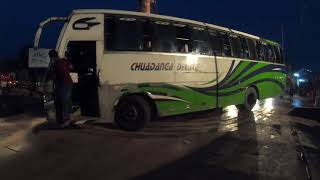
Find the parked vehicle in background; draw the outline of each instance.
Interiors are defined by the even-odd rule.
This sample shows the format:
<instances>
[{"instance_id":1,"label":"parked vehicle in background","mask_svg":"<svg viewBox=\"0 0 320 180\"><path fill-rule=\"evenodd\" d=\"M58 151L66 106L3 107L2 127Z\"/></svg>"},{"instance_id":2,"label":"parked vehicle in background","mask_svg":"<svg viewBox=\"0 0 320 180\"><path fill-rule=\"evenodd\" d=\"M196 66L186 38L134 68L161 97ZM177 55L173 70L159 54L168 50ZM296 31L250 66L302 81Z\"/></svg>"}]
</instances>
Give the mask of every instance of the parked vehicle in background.
<instances>
[{"instance_id":1,"label":"parked vehicle in background","mask_svg":"<svg viewBox=\"0 0 320 180\"><path fill-rule=\"evenodd\" d=\"M316 107L320 107L320 89L318 89L320 88L316 89L315 98L315 105Z\"/></svg>"},{"instance_id":2,"label":"parked vehicle in background","mask_svg":"<svg viewBox=\"0 0 320 180\"><path fill-rule=\"evenodd\" d=\"M17 85L17 81L15 80L13 76L8 73L3 73L5 74L1 74L0 77L1 88L9 87L13 87Z\"/></svg>"}]
</instances>

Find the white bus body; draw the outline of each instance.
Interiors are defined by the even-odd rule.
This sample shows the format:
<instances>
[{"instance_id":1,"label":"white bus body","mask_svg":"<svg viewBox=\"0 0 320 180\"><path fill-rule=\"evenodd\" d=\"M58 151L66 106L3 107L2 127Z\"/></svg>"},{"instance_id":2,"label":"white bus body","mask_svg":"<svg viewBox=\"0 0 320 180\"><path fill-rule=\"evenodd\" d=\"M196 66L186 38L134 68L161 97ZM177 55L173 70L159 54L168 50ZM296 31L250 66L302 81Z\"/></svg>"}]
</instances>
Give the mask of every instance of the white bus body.
<instances>
[{"instance_id":1,"label":"white bus body","mask_svg":"<svg viewBox=\"0 0 320 180\"><path fill-rule=\"evenodd\" d=\"M66 24L61 32L56 49L60 57L64 57L70 43L90 41L95 43L96 65L95 73L99 82L98 95L99 116L101 121L106 122L113 122L115 118L115 108L119 102L120 98L127 94L138 94L142 93L150 99L154 101L175 101L175 103L169 104L160 103L155 105L157 109L156 116L165 116L192 112L221 107L232 104L241 104L242 99L238 97L244 96L246 87L241 87L238 94L228 94L227 90L232 88L221 89L221 95L214 96L215 89L210 89L223 82L228 82L232 84L233 79L227 80L232 73L236 73L241 66L246 63L251 67L258 66L264 67L262 62L253 59L249 60L244 58L228 57L216 55L202 55L195 53L147 52L141 51L107 51L105 47L106 42L105 35L105 16L110 15L147 18L179 23L188 24L195 26L210 28L230 34L234 34L256 41L260 41L259 37L245 33L222 27L190 20L158 15L147 15L143 13L111 10L76 10L67 18L54 18L50 20L62 20ZM274 66L272 71L283 71L284 66L279 62L270 62L266 64ZM38 47L42 29L49 20L41 25L35 39L35 47ZM169 85L173 87L168 87L168 93L155 93L163 87ZM144 84L148 84L145 91L142 92L140 88ZM284 82L284 76L278 76L274 78ZM260 94L260 98L265 98L270 95ZM185 98L181 98L178 91L184 94ZM252 87L260 88L258 85L252 84ZM265 88L265 83L260 86ZM176 90L176 94L170 92ZM212 100L207 98L212 96ZM232 85L236 86L236 82ZM238 99L237 101L231 99Z\"/></svg>"}]
</instances>

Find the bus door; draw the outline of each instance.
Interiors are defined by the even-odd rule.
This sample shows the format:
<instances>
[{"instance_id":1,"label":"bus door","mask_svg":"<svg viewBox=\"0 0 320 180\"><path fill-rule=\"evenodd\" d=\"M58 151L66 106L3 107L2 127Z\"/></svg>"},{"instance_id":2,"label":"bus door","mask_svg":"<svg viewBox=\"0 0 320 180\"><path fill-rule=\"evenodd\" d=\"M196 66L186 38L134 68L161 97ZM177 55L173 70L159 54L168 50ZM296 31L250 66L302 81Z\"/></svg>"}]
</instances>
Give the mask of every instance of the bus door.
<instances>
[{"instance_id":1,"label":"bus door","mask_svg":"<svg viewBox=\"0 0 320 180\"><path fill-rule=\"evenodd\" d=\"M74 83L73 96L73 100L74 104L76 104L80 106L82 116L95 117L100 117L99 103L98 92L99 80L97 76L96 50L96 41L71 41L68 45L68 55L71 60L72 64L74 68L74 73L76 73L78 78L78 82Z\"/></svg>"}]
</instances>

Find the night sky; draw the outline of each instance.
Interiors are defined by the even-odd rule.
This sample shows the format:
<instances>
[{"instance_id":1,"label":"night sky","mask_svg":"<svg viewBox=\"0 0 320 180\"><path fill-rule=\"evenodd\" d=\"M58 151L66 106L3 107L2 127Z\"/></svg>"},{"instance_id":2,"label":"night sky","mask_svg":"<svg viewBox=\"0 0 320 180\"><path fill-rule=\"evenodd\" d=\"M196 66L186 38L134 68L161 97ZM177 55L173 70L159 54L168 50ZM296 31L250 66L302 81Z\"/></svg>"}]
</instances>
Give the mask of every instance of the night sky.
<instances>
[{"instance_id":1,"label":"night sky","mask_svg":"<svg viewBox=\"0 0 320 180\"><path fill-rule=\"evenodd\" d=\"M281 24L284 24L285 38L285 45L286 59L291 63L309 68L315 71L320 71L320 62L316 52L319 52L320 34L320 0L221 0L217 1L211 0L197 0L193 1L189 0L158 0L158 7L160 14L174 16L207 22L231 28L249 33L279 42L281 42ZM1 21L0 36L1 41L0 48L0 59L16 57L19 50L22 46L32 45L35 32L40 21L52 16L67 16L74 9L92 8L97 9L112 9L133 10L137 10L137 4L135 0L28 0L1 0L0 13ZM52 30L43 32L45 37L42 41L45 47L55 47L55 39L57 36L55 31L59 26L53 25Z\"/></svg>"}]
</instances>

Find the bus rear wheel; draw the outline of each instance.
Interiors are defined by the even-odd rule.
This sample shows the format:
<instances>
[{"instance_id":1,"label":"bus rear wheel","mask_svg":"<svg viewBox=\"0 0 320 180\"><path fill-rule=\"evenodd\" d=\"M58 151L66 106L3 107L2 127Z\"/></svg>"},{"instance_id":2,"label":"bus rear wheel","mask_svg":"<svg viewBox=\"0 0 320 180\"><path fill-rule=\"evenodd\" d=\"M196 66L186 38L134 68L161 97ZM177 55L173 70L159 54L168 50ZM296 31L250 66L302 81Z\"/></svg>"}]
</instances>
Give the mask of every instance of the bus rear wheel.
<instances>
[{"instance_id":1,"label":"bus rear wheel","mask_svg":"<svg viewBox=\"0 0 320 180\"><path fill-rule=\"evenodd\" d=\"M247 112L251 111L254 107L258 99L258 94L255 88L251 87L246 90L244 104L237 105L237 108L241 111L247 111Z\"/></svg>"},{"instance_id":2,"label":"bus rear wheel","mask_svg":"<svg viewBox=\"0 0 320 180\"><path fill-rule=\"evenodd\" d=\"M128 131L137 131L143 129L151 119L152 117L152 110L149 104L143 97L134 95L135 96L130 96L125 98L120 101L116 108L115 113L115 123L121 128Z\"/></svg>"}]
</instances>

